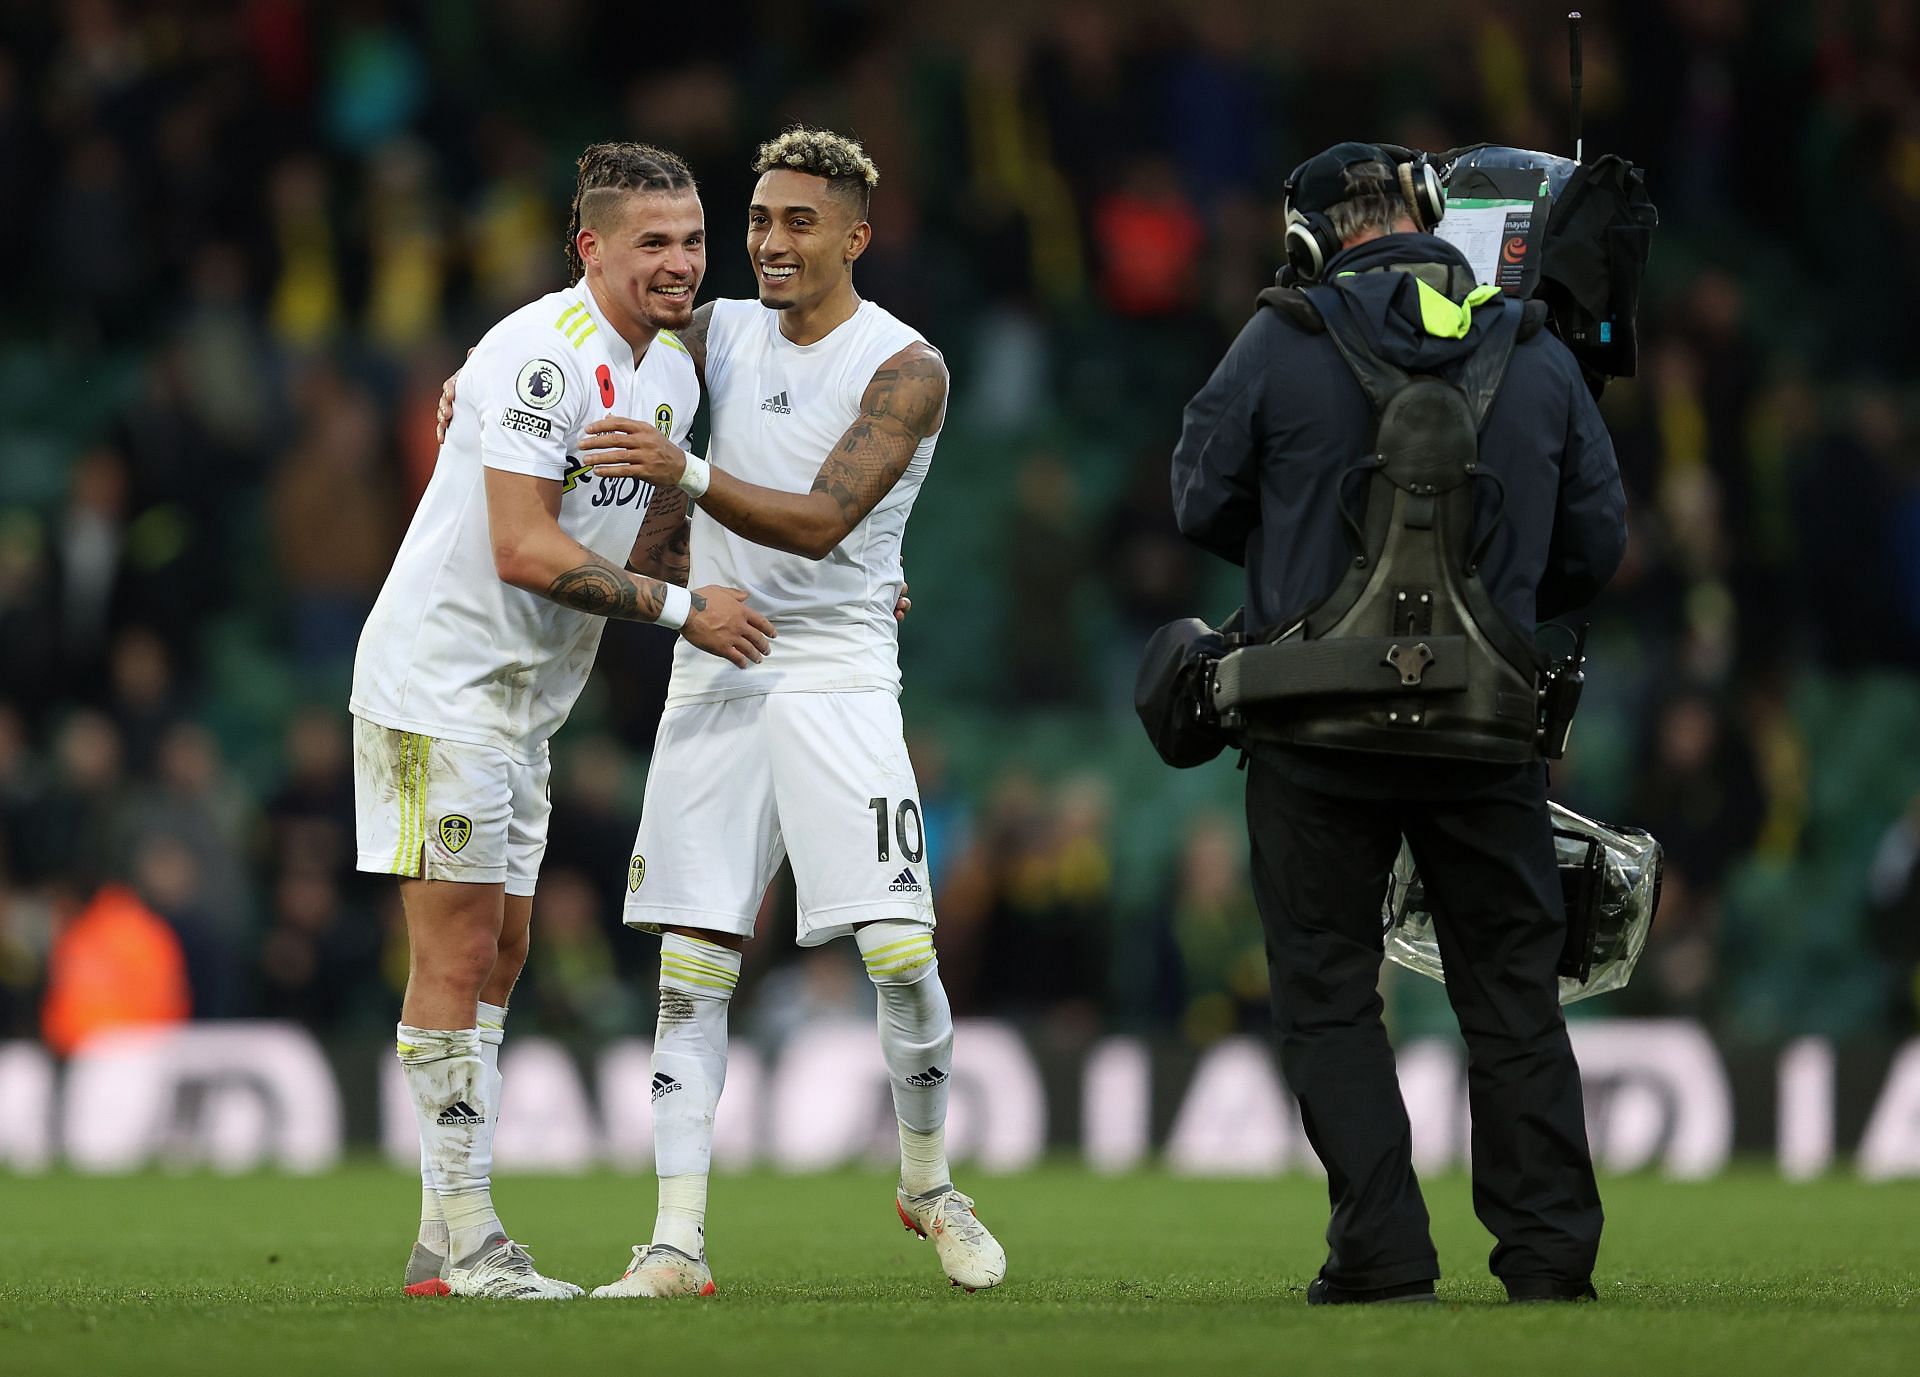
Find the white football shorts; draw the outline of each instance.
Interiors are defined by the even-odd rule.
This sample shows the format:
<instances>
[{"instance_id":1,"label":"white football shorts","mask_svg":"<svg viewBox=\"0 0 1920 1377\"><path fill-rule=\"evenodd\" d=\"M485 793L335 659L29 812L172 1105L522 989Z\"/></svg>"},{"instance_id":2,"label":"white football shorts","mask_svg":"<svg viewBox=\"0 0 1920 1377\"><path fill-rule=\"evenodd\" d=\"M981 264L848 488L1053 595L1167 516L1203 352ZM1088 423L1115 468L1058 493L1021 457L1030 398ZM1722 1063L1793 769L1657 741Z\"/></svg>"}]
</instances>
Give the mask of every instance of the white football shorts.
<instances>
[{"instance_id":1,"label":"white football shorts","mask_svg":"<svg viewBox=\"0 0 1920 1377\"><path fill-rule=\"evenodd\" d=\"M550 809L550 764L544 749L537 764L520 764L498 748L439 739L354 718L355 795L358 869L368 872L472 883L504 883L507 895L532 896L546 845Z\"/></svg>"},{"instance_id":2,"label":"white football shorts","mask_svg":"<svg viewBox=\"0 0 1920 1377\"><path fill-rule=\"evenodd\" d=\"M751 937L765 890L784 857L791 857L798 898L797 943L810 947L849 933L859 923L886 919L934 925L923 819L896 698L885 691L772 693L668 708L661 720L646 786L643 814L627 878L626 924L648 930L675 925Z\"/></svg>"}]
</instances>

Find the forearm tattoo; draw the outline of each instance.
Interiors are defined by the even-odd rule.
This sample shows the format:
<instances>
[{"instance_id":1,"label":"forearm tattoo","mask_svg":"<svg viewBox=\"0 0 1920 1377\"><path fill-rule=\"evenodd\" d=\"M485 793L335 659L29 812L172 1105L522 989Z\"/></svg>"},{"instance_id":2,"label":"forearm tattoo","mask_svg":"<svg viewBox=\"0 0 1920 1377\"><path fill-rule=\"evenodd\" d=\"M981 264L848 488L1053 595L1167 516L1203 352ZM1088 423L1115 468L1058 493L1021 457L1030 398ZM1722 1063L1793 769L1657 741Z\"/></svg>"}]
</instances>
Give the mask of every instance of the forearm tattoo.
<instances>
[{"instance_id":1,"label":"forearm tattoo","mask_svg":"<svg viewBox=\"0 0 1920 1377\"><path fill-rule=\"evenodd\" d=\"M918 343L904 350L874 375L862 398L862 413L823 464L812 485L812 492L832 498L848 531L865 518L905 472L920 441L938 429L944 415L948 384L947 371L937 351Z\"/></svg>"},{"instance_id":2,"label":"forearm tattoo","mask_svg":"<svg viewBox=\"0 0 1920 1377\"><path fill-rule=\"evenodd\" d=\"M682 586L688 585L690 574L690 528L687 493L675 487L657 492L644 519L627 566L631 572Z\"/></svg>"},{"instance_id":3,"label":"forearm tattoo","mask_svg":"<svg viewBox=\"0 0 1920 1377\"><path fill-rule=\"evenodd\" d=\"M671 535L664 540L658 548L659 567L663 570L664 581L686 586L690 578L690 524L682 520Z\"/></svg>"},{"instance_id":4,"label":"forearm tattoo","mask_svg":"<svg viewBox=\"0 0 1920 1377\"><path fill-rule=\"evenodd\" d=\"M651 622L657 620L664 605L665 584L643 577L639 582L601 557L589 552L589 562L561 574L551 584L546 595L552 601L588 614L611 618Z\"/></svg>"}]
</instances>

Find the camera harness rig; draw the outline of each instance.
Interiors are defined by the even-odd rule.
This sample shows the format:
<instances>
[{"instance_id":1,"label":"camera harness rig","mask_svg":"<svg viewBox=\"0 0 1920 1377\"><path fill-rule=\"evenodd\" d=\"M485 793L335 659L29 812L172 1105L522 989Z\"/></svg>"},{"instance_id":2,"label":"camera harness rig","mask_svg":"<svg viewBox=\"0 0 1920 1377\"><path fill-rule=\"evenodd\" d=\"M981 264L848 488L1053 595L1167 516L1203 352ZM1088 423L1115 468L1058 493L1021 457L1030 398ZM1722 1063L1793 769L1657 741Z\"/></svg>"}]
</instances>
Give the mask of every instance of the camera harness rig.
<instances>
[{"instance_id":1,"label":"camera harness rig","mask_svg":"<svg viewBox=\"0 0 1920 1377\"><path fill-rule=\"evenodd\" d=\"M1416 276L1424 324L1432 333L1465 333L1475 308L1499 311L1497 320L1454 381L1404 371L1376 355L1357 326L1339 282L1302 289L1272 288L1259 299L1298 328L1329 335L1375 413L1373 451L1343 472L1336 496L1353 557L1342 580L1323 602L1292 620L1269 642L1232 647L1213 667L1207 697L1224 730L1248 739L1409 755L1505 762L1559 757L1578 697L1580 652L1554 663L1536 649L1532 637L1492 601L1478 575L1481 562L1503 520L1504 488L1478 460L1478 435L1516 344L1539 330L1546 307L1499 298L1496 287L1475 287L1456 303L1447 288L1456 286L1444 264L1395 269ZM1476 539L1476 501L1483 482L1496 491L1495 515ZM1364 505L1356 516L1347 495L1364 485Z\"/></svg>"}]
</instances>

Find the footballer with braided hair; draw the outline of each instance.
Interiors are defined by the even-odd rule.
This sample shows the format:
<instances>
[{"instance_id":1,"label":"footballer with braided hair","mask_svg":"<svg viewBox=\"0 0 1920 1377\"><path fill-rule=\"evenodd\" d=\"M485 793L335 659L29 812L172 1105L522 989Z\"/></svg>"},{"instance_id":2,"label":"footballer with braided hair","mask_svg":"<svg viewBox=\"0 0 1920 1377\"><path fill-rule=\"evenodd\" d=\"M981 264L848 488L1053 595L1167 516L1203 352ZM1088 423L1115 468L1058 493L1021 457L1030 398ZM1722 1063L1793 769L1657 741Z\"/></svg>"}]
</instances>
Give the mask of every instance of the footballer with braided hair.
<instances>
[{"instance_id":1,"label":"footballer with braided hair","mask_svg":"<svg viewBox=\"0 0 1920 1377\"><path fill-rule=\"evenodd\" d=\"M649 772L638 839L627 869L626 923L661 935L658 1021L651 1068L658 1202L650 1242L636 1247L623 1277L593 1292L604 1298L714 1295L705 1231L714 1118L726 1071L730 1002L764 891L784 857L791 859L799 904L797 938L804 947L851 935L876 989L881 1050L902 1152L895 1211L904 1227L931 1240L953 1285L977 1291L1005 1278L1006 1254L952 1182L943 1141L954 1049L952 1012L938 973L924 818L902 728L896 621L905 608L901 542L946 414L948 377L942 357L921 335L854 289L855 267L874 233L867 217L878 172L856 140L822 130L793 128L760 146L745 230L759 299L709 302L679 334L706 386L713 429L709 457L693 456L642 417L593 422L580 450L603 482L638 479L694 500L690 558L694 576L741 586L779 631L775 653L749 671L678 651Z\"/></svg>"},{"instance_id":2,"label":"footballer with braided hair","mask_svg":"<svg viewBox=\"0 0 1920 1377\"><path fill-rule=\"evenodd\" d=\"M588 423L607 414L644 415L661 435L687 436L700 400L692 356L672 332L688 324L705 265L705 224L692 177L679 158L640 144L598 144L582 155L567 252L572 284L513 312L486 334L471 355L431 479L358 644L353 681L358 868L398 877L409 942L409 970L396 1047L422 1140L422 1225L402 1282L408 1294L566 1300L581 1289L543 1275L502 1224L492 1201L490 1173L507 999L526 957L535 883L546 840L550 736L562 725L583 686L608 617L672 627L698 653L749 668L764 656L773 630L732 586L689 588L673 543L656 533L684 527L684 492L597 474L576 457Z\"/></svg>"},{"instance_id":3,"label":"footballer with braided hair","mask_svg":"<svg viewBox=\"0 0 1920 1377\"><path fill-rule=\"evenodd\" d=\"M879 174L857 141L829 131L793 127L759 147L745 235L759 298L702 305L682 337L703 376L712 413L711 453L701 459L642 421L613 418L589 426L582 455L607 482L616 474L684 491L695 501L690 557L695 577L742 586L779 631L776 653L751 670L677 651L630 870L625 922L662 936L652 1109L659 1196L651 1242L635 1248L625 1276L593 1293L606 1298L712 1295L704 1232L714 1118L727 1064L728 1008L762 896L784 856L791 859L798 896L797 941L807 947L851 935L877 993L880 1048L897 1120L902 1164L894 1209L904 1227L932 1241L951 1284L975 1291L1004 1279L1006 1254L951 1180L943 1136L954 1058L953 1018L938 971L924 818L902 728L895 603L903 589L901 543L947 411L948 374L940 353L913 329L855 290L855 266L871 240L870 199Z\"/></svg>"},{"instance_id":4,"label":"footballer with braided hair","mask_svg":"<svg viewBox=\"0 0 1920 1377\"><path fill-rule=\"evenodd\" d=\"M606 217L623 202L622 192L686 193L696 194L696 183L688 166L678 156L647 144L628 142L592 144L577 161L577 181L565 242L569 284L577 283L586 272L577 240L582 227L604 228ZM691 294L685 303L691 312Z\"/></svg>"}]
</instances>

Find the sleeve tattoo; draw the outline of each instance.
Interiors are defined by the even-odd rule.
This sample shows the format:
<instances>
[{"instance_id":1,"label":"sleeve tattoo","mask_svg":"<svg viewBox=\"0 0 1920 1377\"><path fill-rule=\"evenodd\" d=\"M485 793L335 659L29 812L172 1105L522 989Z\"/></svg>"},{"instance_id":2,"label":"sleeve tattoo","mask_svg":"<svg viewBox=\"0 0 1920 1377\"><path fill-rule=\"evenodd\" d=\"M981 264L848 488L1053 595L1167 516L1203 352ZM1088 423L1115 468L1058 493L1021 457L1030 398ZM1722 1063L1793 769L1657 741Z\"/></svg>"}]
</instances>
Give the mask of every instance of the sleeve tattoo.
<instances>
[{"instance_id":1,"label":"sleeve tattoo","mask_svg":"<svg viewBox=\"0 0 1920 1377\"><path fill-rule=\"evenodd\" d=\"M708 334L714 308L711 301L695 310L690 324L686 329L673 332L686 348L694 364L699 381L704 389Z\"/></svg>"},{"instance_id":2,"label":"sleeve tattoo","mask_svg":"<svg viewBox=\"0 0 1920 1377\"><path fill-rule=\"evenodd\" d=\"M643 522L627 565L630 572L656 578L668 583L687 586L690 574L690 524L688 519L689 499L684 491L675 486L656 491Z\"/></svg>"},{"instance_id":3,"label":"sleeve tattoo","mask_svg":"<svg viewBox=\"0 0 1920 1377\"><path fill-rule=\"evenodd\" d=\"M902 351L875 373L862 398L862 413L822 465L811 488L833 499L848 530L858 525L904 474L920 441L938 429L944 416L948 385L947 370L937 352L921 343Z\"/></svg>"}]
</instances>

